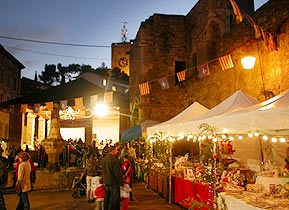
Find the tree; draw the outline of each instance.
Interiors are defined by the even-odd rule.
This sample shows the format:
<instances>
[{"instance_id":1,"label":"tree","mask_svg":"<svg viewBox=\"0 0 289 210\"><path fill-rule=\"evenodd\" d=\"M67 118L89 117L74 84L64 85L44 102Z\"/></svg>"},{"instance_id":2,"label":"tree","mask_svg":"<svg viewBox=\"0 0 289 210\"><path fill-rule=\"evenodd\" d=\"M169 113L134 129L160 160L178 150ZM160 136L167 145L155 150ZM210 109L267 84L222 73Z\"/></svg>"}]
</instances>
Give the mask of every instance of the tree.
<instances>
[{"instance_id":1,"label":"tree","mask_svg":"<svg viewBox=\"0 0 289 210\"><path fill-rule=\"evenodd\" d=\"M71 64L68 66L62 66L62 64L58 63L57 67L58 71L58 78L60 79L57 81L61 83L59 84L64 84L68 81L66 80L70 81L80 74L81 70L81 66L78 64Z\"/></svg>"},{"instance_id":2,"label":"tree","mask_svg":"<svg viewBox=\"0 0 289 210\"><path fill-rule=\"evenodd\" d=\"M39 79L45 84L51 85L56 82L57 82L58 78L58 74L56 70L56 66L54 64L50 64L50 65L45 64L44 71L41 71L41 74L39 74Z\"/></svg>"}]
</instances>

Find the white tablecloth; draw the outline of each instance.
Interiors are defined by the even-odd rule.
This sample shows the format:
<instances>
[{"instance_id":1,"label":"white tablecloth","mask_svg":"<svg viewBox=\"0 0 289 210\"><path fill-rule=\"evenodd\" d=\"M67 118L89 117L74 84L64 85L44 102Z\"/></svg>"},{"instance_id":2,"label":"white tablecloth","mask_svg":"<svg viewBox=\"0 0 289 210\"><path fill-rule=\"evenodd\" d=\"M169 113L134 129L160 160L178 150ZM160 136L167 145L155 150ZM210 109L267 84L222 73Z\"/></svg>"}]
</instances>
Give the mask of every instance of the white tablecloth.
<instances>
[{"instance_id":1,"label":"white tablecloth","mask_svg":"<svg viewBox=\"0 0 289 210\"><path fill-rule=\"evenodd\" d=\"M224 199L228 210L263 210L263 209L256 207L253 206L248 204L244 201L240 199L235 198L229 195L227 195L224 193L220 193L219 196L218 201L219 205L221 202L221 196Z\"/></svg>"},{"instance_id":2,"label":"white tablecloth","mask_svg":"<svg viewBox=\"0 0 289 210\"><path fill-rule=\"evenodd\" d=\"M281 177L276 178L272 177L258 176L257 176L255 184L259 184L262 185L262 190L269 192L270 190L270 184L281 185L283 185L287 182L289 182L289 178Z\"/></svg>"}]
</instances>

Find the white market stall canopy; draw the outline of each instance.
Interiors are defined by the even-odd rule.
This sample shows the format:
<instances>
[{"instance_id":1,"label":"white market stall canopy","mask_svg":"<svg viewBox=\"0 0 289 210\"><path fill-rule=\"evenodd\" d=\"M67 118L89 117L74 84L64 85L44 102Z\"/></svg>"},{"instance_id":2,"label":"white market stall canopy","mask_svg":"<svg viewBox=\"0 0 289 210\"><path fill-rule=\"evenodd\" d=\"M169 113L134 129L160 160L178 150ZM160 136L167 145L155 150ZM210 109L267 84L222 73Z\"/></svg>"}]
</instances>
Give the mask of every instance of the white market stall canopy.
<instances>
[{"instance_id":1,"label":"white market stall canopy","mask_svg":"<svg viewBox=\"0 0 289 210\"><path fill-rule=\"evenodd\" d=\"M167 131L171 125L179 123L193 119L193 118L201 115L209 111L209 109L208 109L199 103L197 102L195 102L192 104L183 111L174 117L169 120L159 124L147 128L148 132L148 133L161 132L167 132Z\"/></svg>"},{"instance_id":2,"label":"white market stall canopy","mask_svg":"<svg viewBox=\"0 0 289 210\"><path fill-rule=\"evenodd\" d=\"M179 135L180 133L189 134L194 133L198 133L198 126L203 123L207 123L211 125L210 122L211 118L215 116L219 116L241 110L241 109L257 104L258 102L256 99L246 94L239 90L230 96L225 100L210 110L200 115L196 115L182 121L176 122L167 123L163 126L155 126L147 128L148 134L151 135L157 132L167 132L173 135Z\"/></svg>"},{"instance_id":3,"label":"white market stall canopy","mask_svg":"<svg viewBox=\"0 0 289 210\"><path fill-rule=\"evenodd\" d=\"M206 120L206 124L207 123L216 128L218 133L239 134L257 131L261 131L269 134L282 135L289 135L289 89L280 94L268 100L263 102L243 109L239 111L224 115L216 116L212 118Z\"/></svg>"}]
</instances>

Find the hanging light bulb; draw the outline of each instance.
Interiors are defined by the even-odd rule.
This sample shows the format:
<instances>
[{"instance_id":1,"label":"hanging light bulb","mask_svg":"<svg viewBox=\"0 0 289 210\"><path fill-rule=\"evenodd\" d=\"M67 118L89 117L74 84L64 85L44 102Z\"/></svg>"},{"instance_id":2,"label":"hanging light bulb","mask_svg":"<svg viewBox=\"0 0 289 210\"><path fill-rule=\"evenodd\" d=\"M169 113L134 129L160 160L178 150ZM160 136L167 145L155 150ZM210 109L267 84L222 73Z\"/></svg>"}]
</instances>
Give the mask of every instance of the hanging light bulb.
<instances>
[{"instance_id":1,"label":"hanging light bulb","mask_svg":"<svg viewBox=\"0 0 289 210\"><path fill-rule=\"evenodd\" d=\"M282 143L285 143L286 141L287 140L283 137L282 137L278 140Z\"/></svg>"},{"instance_id":2,"label":"hanging light bulb","mask_svg":"<svg viewBox=\"0 0 289 210\"><path fill-rule=\"evenodd\" d=\"M276 143L277 142L277 138L275 137L274 137L270 140L274 143Z\"/></svg>"},{"instance_id":3,"label":"hanging light bulb","mask_svg":"<svg viewBox=\"0 0 289 210\"><path fill-rule=\"evenodd\" d=\"M248 135L249 138L252 138L254 136L253 133L249 132Z\"/></svg>"},{"instance_id":4,"label":"hanging light bulb","mask_svg":"<svg viewBox=\"0 0 289 210\"><path fill-rule=\"evenodd\" d=\"M218 141L217 137L213 137L212 141L213 139L213 142L217 142Z\"/></svg>"},{"instance_id":5,"label":"hanging light bulb","mask_svg":"<svg viewBox=\"0 0 289 210\"><path fill-rule=\"evenodd\" d=\"M224 133L222 136L222 139L226 139L227 137Z\"/></svg>"},{"instance_id":6,"label":"hanging light bulb","mask_svg":"<svg viewBox=\"0 0 289 210\"><path fill-rule=\"evenodd\" d=\"M231 135L229 138L230 141L233 141L234 139L233 135L232 137Z\"/></svg>"},{"instance_id":7,"label":"hanging light bulb","mask_svg":"<svg viewBox=\"0 0 289 210\"><path fill-rule=\"evenodd\" d=\"M238 138L239 140L243 140L243 136L241 135L239 135Z\"/></svg>"},{"instance_id":8,"label":"hanging light bulb","mask_svg":"<svg viewBox=\"0 0 289 210\"><path fill-rule=\"evenodd\" d=\"M260 135L259 132L260 131L255 131L254 134L255 137L258 137Z\"/></svg>"},{"instance_id":9,"label":"hanging light bulb","mask_svg":"<svg viewBox=\"0 0 289 210\"><path fill-rule=\"evenodd\" d=\"M266 135L265 135L261 138L266 141L270 138Z\"/></svg>"}]
</instances>

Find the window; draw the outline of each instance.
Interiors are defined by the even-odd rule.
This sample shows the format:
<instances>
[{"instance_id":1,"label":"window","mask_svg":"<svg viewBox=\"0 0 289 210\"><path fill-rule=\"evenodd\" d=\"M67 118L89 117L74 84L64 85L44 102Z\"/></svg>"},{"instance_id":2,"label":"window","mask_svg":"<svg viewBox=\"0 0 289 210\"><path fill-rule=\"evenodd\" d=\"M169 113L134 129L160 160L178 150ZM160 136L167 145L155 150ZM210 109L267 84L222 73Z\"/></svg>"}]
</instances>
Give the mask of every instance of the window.
<instances>
[{"instance_id":1,"label":"window","mask_svg":"<svg viewBox=\"0 0 289 210\"><path fill-rule=\"evenodd\" d=\"M105 79L104 78L102 82L103 86L107 87L105 86L107 86L107 80Z\"/></svg>"}]
</instances>

